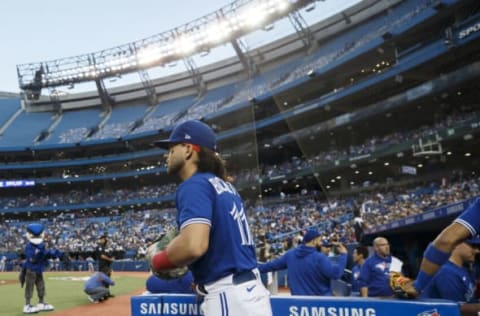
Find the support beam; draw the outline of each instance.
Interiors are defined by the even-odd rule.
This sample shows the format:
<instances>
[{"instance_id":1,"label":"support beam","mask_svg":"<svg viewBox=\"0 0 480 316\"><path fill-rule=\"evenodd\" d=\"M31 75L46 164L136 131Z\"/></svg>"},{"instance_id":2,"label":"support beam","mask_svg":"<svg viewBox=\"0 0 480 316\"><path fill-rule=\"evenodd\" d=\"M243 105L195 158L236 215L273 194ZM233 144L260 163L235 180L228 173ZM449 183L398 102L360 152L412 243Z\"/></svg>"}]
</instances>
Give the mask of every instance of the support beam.
<instances>
[{"instance_id":1,"label":"support beam","mask_svg":"<svg viewBox=\"0 0 480 316\"><path fill-rule=\"evenodd\" d=\"M185 57L183 60L185 66L190 75L193 82L197 89L199 97L200 96L202 96L206 91L206 86L200 73L194 61L191 57Z\"/></svg>"},{"instance_id":2,"label":"support beam","mask_svg":"<svg viewBox=\"0 0 480 316\"><path fill-rule=\"evenodd\" d=\"M156 105L158 100L155 88L153 85L147 70L142 69L138 71L142 84L146 92L148 100L148 105L152 106Z\"/></svg>"},{"instance_id":3,"label":"support beam","mask_svg":"<svg viewBox=\"0 0 480 316\"><path fill-rule=\"evenodd\" d=\"M258 67L248 53L248 49L247 45L242 42L240 38L236 39L232 39L230 42L232 45L240 61L244 67L247 71L248 75L250 78L258 74Z\"/></svg>"},{"instance_id":4,"label":"support beam","mask_svg":"<svg viewBox=\"0 0 480 316\"><path fill-rule=\"evenodd\" d=\"M300 11L292 11L288 16L288 18L290 22L294 28L297 34L299 39L303 42L304 46L308 49L312 47L313 39L314 39L310 29L307 23L303 17L299 12Z\"/></svg>"},{"instance_id":5,"label":"support beam","mask_svg":"<svg viewBox=\"0 0 480 316\"><path fill-rule=\"evenodd\" d=\"M113 104L113 98L109 96L102 78L96 78L95 81L98 93L101 100L103 109L105 110L109 110L112 108Z\"/></svg>"}]
</instances>

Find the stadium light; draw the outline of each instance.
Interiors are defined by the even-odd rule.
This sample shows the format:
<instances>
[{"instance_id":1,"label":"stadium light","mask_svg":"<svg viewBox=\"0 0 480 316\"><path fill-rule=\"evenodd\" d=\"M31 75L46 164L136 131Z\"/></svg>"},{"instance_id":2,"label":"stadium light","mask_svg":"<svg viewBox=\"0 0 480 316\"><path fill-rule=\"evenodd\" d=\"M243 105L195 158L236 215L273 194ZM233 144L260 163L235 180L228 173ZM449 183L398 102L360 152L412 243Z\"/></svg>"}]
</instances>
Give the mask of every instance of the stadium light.
<instances>
[{"instance_id":1,"label":"stadium light","mask_svg":"<svg viewBox=\"0 0 480 316\"><path fill-rule=\"evenodd\" d=\"M43 87L51 87L95 80L102 78L114 77L120 74L135 72L150 67L168 64L193 54L208 51L219 45L227 43L233 39L241 37L257 29L269 26L275 21L285 17L291 12L298 10L315 2L315 0L237 0L219 10L173 29L138 41L88 54L41 62L17 65L17 73L19 81L19 85L22 90L30 90L38 95Z\"/></svg>"}]
</instances>

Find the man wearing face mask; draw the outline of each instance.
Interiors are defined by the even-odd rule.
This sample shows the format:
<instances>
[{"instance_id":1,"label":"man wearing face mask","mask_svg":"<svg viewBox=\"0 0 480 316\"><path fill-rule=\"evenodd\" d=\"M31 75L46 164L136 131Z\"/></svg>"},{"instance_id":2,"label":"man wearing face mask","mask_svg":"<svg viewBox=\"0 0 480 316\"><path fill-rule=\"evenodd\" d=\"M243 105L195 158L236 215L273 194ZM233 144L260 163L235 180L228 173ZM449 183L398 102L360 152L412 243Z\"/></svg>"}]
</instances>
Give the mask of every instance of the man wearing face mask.
<instances>
[{"instance_id":1,"label":"man wearing face mask","mask_svg":"<svg viewBox=\"0 0 480 316\"><path fill-rule=\"evenodd\" d=\"M292 295L332 296L332 291L330 281L333 279L339 279L343 274L347 261L347 250L345 246L338 242L334 244L337 248L339 253L338 263L334 263L321 251L322 241L321 236L317 230L311 229L306 232L301 244L297 247L288 251L280 257L264 264L259 265L259 270L263 273L280 270L287 269L287 275L289 283L289 287Z\"/></svg>"}]
</instances>

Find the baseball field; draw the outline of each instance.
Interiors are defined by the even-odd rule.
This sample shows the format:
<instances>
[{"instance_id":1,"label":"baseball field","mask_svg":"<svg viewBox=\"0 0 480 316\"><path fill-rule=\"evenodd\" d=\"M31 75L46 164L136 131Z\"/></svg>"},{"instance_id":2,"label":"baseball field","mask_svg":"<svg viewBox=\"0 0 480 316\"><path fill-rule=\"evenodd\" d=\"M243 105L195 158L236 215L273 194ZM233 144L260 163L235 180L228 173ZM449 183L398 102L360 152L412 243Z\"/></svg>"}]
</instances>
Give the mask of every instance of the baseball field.
<instances>
[{"instance_id":1,"label":"baseball field","mask_svg":"<svg viewBox=\"0 0 480 316\"><path fill-rule=\"evenodd\" d=\"M83 285L85 281L90 275L88 272L75 272L66 271L62 272L46 272L44 275L46 287L46 297L45 301L55 307L54 311L40 313L41 315L58 316L101 315L130 316L130 296L142 293L145 289L145 281L149 274L145 272L113 272L112 277L116 284L115 286L111 287L111 293L115 296L104 302L96 304L90 303L83 291ZM25 303L24 296L24 289L20 287L18 280L18 272L0 272L0 295L2 303L0 305L0 316L18 316L23 315L23 307ZM35 290L32 304L36 304L38 301Z\"/></svg>"}]
</instances>

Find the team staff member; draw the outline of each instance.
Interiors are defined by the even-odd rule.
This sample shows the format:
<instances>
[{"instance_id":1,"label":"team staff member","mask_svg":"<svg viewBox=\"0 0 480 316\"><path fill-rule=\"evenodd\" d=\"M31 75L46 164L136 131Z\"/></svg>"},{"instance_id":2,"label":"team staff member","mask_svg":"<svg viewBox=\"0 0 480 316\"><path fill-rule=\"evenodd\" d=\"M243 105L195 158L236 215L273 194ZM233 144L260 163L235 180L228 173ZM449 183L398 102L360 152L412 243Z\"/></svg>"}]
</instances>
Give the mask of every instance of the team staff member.
<instances>
[{"instance_id":1,"label":"team staff member","mask_svg":"<svg viewBox=\"0 0 480 316\"><path fill-rule=\"evenodd\" d=\"M280 257L264 264L259 265L259 269L262 273L286 269L289 283L289 287L292 295L321 295L323 296L332 295L332 290L330 284L330 279L339 279L343 274L347 261L347 250L343 244L339 243L334 243L340 253L339 257L338 264L334 264L325 254L320 251L322 240L320 235L317 230L312 229L307 231L303 239L303 243L295 248L288 251Z\"/></svg>"},{"instance_id":2,"label":"team staff member","mask_svg":"<svg viewBox=\"0 0 480 316\"><path fill-rule=\"evenodd\" d=\"M155 142L161 147L168 148L167 160L167 174L178 175L183 182L178 186L176 194L177 222L180 233L167 246L165 250L155 255L152 260L152 270L160 272L180 266L189 265L200 293L205 295L201 308L205 316L227 315L234 316L267 316L272 315L269 293L260 280L255 253L254 241L249 228L242 199L232 184L228 182L224 162L216 152L216 137L214 132L208 125L196 120L190 120L176 125L168 140Z\"/></svg>"},{"instance_id":3,"label":"team staff member","mask_svg":"<svg viewBox=\"0 0 480 316\"><path fill-rule=\"evenodd\" d=\"M96 249L96 254L99 265L98 271L106 273L111 270L111 265L114 260L114 258L109 256L106 249L107 241L107 235L103 234L99 239L99 244Z\"/></svg>"},{"instance_id":4,"label":"team staff member","mask_svg":"<svg viewBox=\"0 0 480 316\"><path fill-rule=\"evenodd\" d=\"M352 287L351 289L353 294L354 295L358 296L360 293L360 288L361 288L359 280L361 267L362 267L365 261L368 257L368 251L367 247L363 246L357 246L354 250L352 256L355 264L352 268L352 279L351 283Z\"/></svg>"},{"instance_id":5,"label":"team staff member","mask_svg":"<svg viewBox=\"0 0 480 316\"><path fill-rule=\"evenodd\" d=\"M391 256L389 243L387 239L382 237L376 237L373 242L374 254L366 259L360 270L360 275L359 279L360 287L360 293L362 297L392 297L394 294L389 284L390 272L401 272L401 268L403 264L398 258Z\"/></svg>"},{"instance_id":6,"label":"team staff member","mask_svg":"<svg viewBox=\"0 0 480 316\"><path fill-rule=\"evenodd\" d=\"M470 270L467 266L475 261L475 255L479 253L480 239L476 238L467 241L455 247L448 261L441 268L431 281L425 288L421 296L423 298L438 298L451 300L461 303L461 311L463 316L469 315L476 316L480 309L480 305L474 295L476 288L476 282Z\"/></svg>"},{"instance_id":7,"label":"team staff member","mask_svg":"<svg viewBox=\"0 0 480 316\"><path fill-rule=\"evenodd\" d=\"M87 295L89 300L93 303L97 303L107 299L112 296L110 292L109 287L115 285L115 283L111 278L111 269L105 268L105 272L96 272L85 282L84 287L84 291Z\"/></svg>"}]
</instances>

